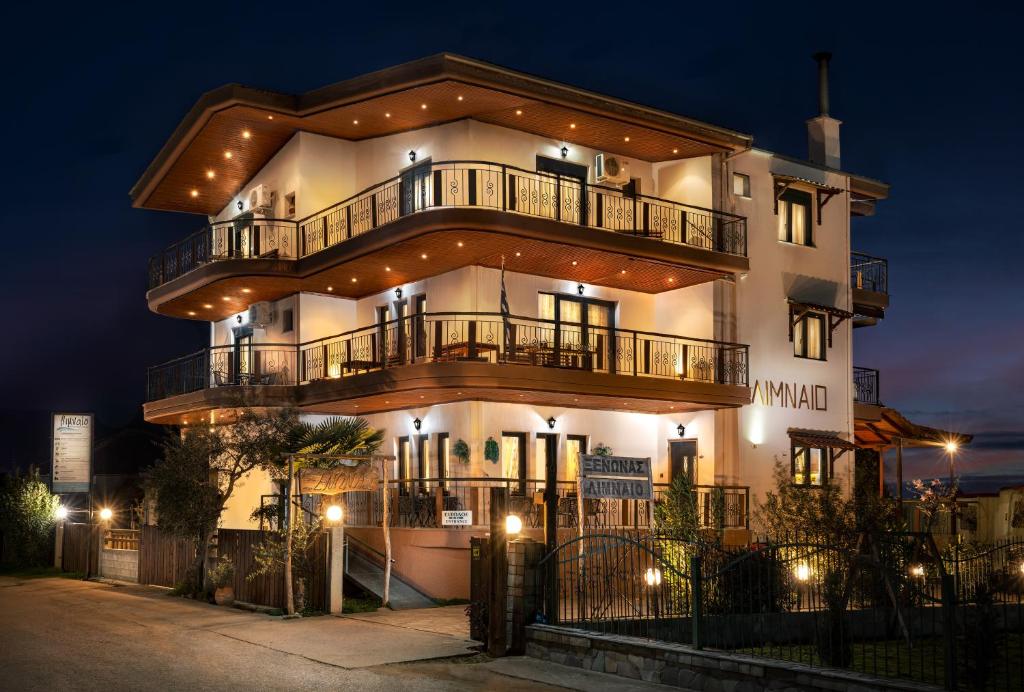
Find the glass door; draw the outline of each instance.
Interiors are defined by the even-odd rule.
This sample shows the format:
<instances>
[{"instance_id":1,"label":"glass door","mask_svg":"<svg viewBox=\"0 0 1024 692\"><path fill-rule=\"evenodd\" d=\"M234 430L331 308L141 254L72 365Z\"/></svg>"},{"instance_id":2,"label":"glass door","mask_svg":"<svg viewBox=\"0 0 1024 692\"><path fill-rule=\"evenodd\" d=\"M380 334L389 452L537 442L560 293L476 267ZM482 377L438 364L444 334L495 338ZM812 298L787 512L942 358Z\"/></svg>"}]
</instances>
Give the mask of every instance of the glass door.
<instances>
[{"instance_id":1,"label":"glass door","mask_svg":"<svg viewBox=\"0 0 1024 692\"><path fill-rule=\"evenodd\" d=\"M593 299L555 294L541 294L541 318L554 320L555 341L556 347L551 364L560 367L579 369L605 371L609 370L609 348L614 319L614 303Z\"/></svg>"},{"instance_id":2,"label":"glass door","mask_svg":"<svg viewBox=\"0 0 1024 692\"><path fill-rule=\"evenodd\" d=\"M405 215L428 208L430 199L429 189L430 181L431 163L429 159L405 170L400 174L399 190L400 215Z\"/></svg>"}]
</instances>

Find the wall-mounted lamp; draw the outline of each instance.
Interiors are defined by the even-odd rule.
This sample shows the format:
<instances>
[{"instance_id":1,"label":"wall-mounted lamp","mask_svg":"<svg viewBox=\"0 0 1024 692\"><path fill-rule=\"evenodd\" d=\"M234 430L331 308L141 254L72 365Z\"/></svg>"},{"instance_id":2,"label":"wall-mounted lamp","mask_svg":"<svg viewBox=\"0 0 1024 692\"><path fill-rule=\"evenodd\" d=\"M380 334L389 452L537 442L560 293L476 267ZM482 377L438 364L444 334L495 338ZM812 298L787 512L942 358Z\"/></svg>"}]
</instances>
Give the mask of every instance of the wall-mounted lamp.
<instances>
[{"instance_id":1,"label":"wall-mounted lamp","mask_svg":"<svg viewBox=\"0 0 1024 692\"><path fill-rule=\"evenodd\" d=\"M550 417L547 422L549 426L549 429L554 429L556 425L556 420L554 417Z\"/></svg>"},{"instance_id":2,"label":"wall-mounted lamp","mask_svg":"<svg viewBox=\"0 0 1024 692\"><path fill-rule=\"evenodd\" d=\"M415 418L413 422L414 427L418 432L421 428L422 422L419 418Z\"/></svg>"},{"instance_id":3,"label":"wall-mounted lamp","mask_svg":"<svg viewBox=\"0 0 1024 692\"><path fill-rule=\"evenodd\" d=\"M414 150L410 150L409 153L409 159L411 162L415 162L416 158L416 153Z\"/></svg>"},{"instance_id":4,"label":"wall-mounted lamp","mask_svg":"<svg viewBox=\"0 0 1024 692\"><path fill-rule=\"evenodd\" d=\"M240 314L236 316L236 320L238 324L241 324L243 319L241 314Z\"/></svg>"},{"instance_id":5,"label":"wall-mounted lamp","mask_svg":"<svg viewBox=\"0 0 1024 692\"><path fill-rule=\"evenodd\" d=\"M584 285L582 283L578 284L577 289L578 294L582 296L584 293L585 289Z\"/></svg>"},{"instance_id":6,"label":"wall-mounted lamp","mask_svg":"<svg viewBox=\"0 0 1024 692\"><path fill-rule=\"evenodd\" d=\"M398 286L395 290L395 294L397 299L401 299L402 295L402 288Z\"/></svg>"},{"instance_id":7,"label":"wall-mounted lamp","mask_svg":"<svg viewBox=\"0 0 1024 692\"><path fill-rule=\"evenodd\" d=\"M238 200L236 205L238 210L241 211L244 209L244 204L242 200Z\"/></svg>"},{"instance_id":8,"label":"wall-mounted lamp","mask_svg":"<svg viewBox=\"0 0 1024 692\"><path fill-rule=\"evenodd\" d=\"M112 514L113 514L111 509L106 507L101 509L99 516L102 521L110 521L112 518Z\"/></svg>"},{"instance_id":9,"label":"wall-mounted lamp","mask_svg":"<svg viewBox=\"0 0 1024 692\"><path fill-rule=\"evenodd\" d=\"M560 149L562 158L566 158L568 155L568 149L565 145Z\"/></svg>"},{"instance_id":10,"label":"wall-mounted lamp","mask_svg":"<svg viewBox=\"0 0 1024 692\"><path fill-rule=\"evenodd\" d=\"M685 427L682 423L677 426L677 431L678 435L680 438L685 437Z\"/></svg>"}]
</instances>

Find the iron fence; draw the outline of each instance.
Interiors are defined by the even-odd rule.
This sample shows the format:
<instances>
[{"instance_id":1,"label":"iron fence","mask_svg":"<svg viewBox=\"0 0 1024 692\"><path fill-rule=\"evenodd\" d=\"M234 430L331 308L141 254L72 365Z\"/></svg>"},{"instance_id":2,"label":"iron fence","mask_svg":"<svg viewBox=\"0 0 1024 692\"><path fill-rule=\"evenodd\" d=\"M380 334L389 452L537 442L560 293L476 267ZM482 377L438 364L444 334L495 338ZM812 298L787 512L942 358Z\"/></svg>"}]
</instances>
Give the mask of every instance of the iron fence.
<instances>
[{"instance_id":1,"label":"iron fence","mask_svg":"<svg viewBox=\"0 0 1024 692\"><path fill-rule=\"evenodd\" d=\"M538 572L546 576L543 618L548 623L592 631L634 636L823 667L846 669L883 678L901 678L952 689L1021 689L1024 685L1024 541L1008 541L966 554L949 549L942 555L929 534L911 533L863 536L844 544L832 536L786 536L736 549L645 531L598 531L567 541L545 557Z\"/></svg>"},{"instance_id":2,"label":"iron fence","mask_svg":"<svg viewBox=\"0 0 1024 692\"><path fill-rule=\"evenodd\" d=\"M888 285L887 281L888 271L888 264L886 259L880 258L857 252L851 252L851 285L856 289L880 293L888 293Z\"/></svg>"},{"instance_id":3,"label":"iron fence","mask_svg":"<svg viewBox=\"0 0 1024 692\"><path fill-rule=\"evenodd\" d=\"M880 405L879 390L879 370L854 366L853 371L854 402L875 405Z\"/></svg>"},{"instance_id":4,"label":"iron fence","mask_svg":"<svg viewBox=\"0 0 1024 692\"><path fill-rule=\"evenodd\" d=\"M603 186L587 184L576 178L527 170L504 164L479 161L429 162L369 188L298 221L247 216L209 225L150 259L149 285L152 289L210 262L226 259L294 259L309 256L357 236L382 227L408 215L440 208L461 207L492 209L554 220L595 229L634 235L739 256L747 255L746 218L733 214Z\"/></svg>"}]
</instances>

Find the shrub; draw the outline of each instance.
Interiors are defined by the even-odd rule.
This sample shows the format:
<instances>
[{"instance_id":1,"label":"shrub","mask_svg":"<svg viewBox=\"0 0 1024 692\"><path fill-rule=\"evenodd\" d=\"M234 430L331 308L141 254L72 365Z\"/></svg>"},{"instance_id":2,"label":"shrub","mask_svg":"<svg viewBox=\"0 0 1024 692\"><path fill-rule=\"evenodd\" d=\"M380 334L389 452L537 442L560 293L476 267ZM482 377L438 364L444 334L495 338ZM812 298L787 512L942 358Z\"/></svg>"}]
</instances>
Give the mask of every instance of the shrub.
<instances>
[{"instance_id":1,"label":"shrub","mask_svg":"<svg viewBox=\"0 0 1024 692\"><path fill-rule=\"evenodd\" d=\"M226 587L233 584L235 573L235 567L229 558L221 558L210 571L209 577L213 587L217 589Z\"/></svg>"}]
</instances>

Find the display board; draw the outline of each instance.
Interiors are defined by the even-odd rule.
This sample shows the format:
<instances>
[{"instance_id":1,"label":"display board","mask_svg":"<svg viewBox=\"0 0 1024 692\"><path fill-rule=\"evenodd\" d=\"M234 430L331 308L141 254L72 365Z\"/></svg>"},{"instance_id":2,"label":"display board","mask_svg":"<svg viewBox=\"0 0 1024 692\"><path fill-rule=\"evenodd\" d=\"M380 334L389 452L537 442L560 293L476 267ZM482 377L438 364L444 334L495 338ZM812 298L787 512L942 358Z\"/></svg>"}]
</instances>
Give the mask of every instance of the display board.
<instances>
[{"instance_id":1,"label":"display board","mask_svg":"<svg viewBox=\"0 0 1024 692\"><path fill-rule=\"evenodd\" d=\"M94 418L92 414L68 413L53 413L52 418L52 450L51 465L52 492L58 493L89 492L92 470Z\"/></svg>"}]
</instances>

